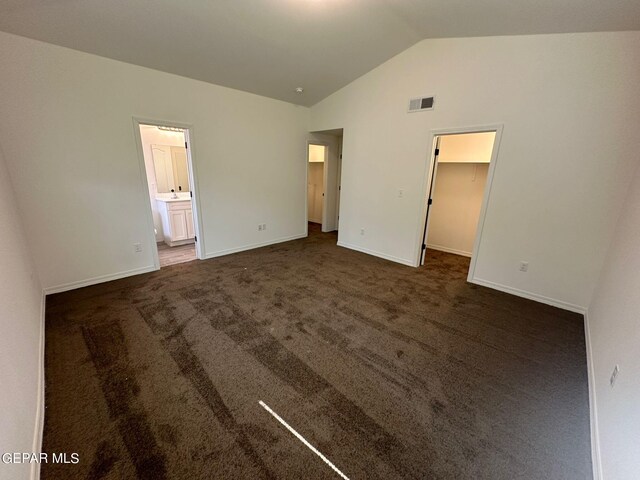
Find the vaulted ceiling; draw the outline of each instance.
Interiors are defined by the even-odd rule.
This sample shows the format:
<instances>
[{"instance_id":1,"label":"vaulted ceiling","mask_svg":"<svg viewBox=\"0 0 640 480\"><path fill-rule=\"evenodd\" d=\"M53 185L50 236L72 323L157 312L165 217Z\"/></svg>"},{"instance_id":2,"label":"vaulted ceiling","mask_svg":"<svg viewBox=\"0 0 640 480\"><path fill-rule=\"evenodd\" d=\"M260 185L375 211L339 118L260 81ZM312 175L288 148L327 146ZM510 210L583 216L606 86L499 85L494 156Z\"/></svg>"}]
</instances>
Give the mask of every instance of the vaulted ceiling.
<instances>
[{"instance_id":1,"label":"vaulted ceiling","mask_svg":"<svg viewBox=\"0 0 640 480\"><path fill-rule=\"evenodd\" d=\"M0 0L0 30L119 60L303 105L312 105L423 38L597 31L640 30L640 0L283 0ZM301 96L294 91L299 86L305 89Z\"/></svg>"}]
</instances>

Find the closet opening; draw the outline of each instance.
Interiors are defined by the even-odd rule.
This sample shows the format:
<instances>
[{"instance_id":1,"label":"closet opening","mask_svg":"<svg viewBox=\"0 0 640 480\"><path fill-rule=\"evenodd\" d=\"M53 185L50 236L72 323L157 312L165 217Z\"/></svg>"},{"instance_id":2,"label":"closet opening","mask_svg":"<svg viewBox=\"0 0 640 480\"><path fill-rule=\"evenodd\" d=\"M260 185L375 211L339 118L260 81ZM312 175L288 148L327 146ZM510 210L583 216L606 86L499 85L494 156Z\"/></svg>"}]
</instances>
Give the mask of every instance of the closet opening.
<instances>
[{"instance_id":1,"label":"closet opening","mask_svg":"<svg viewBox=\"0 0 640 480\"><path fill-rule=\"evenodd\" d=\"M203 257L198 230L197 211L194 193L194 176L188 127L157 123L149 123L135 120L139 143L144 163L144 169L152 223L155 251L156 267L161 268L198 259Z\"/></svg>"},{"instance_id":2,"label":"closet opening","mask_svg":"<svg viewBox=\"0 0 640 480\"><path fill-rule=\"evenodd\" d=\"M424 265L429 256L442 255L441 252L469 258L469 278L471 278L475 264L475 256L479 243L495 160L495 148L498 129L488 131L439 133L434 135L431 164L428 174L423 236L420 253L419 264ZM467 263L460 258L462 265Z\"/></svg>"},{"instance_id":3,"label":"closet opening","mask_svg":"<svg viewBox=\"0 0 640 480\"><path fill-rule=\"evenodd\" d=\"M324 217L326 213L325 202L325 187L326 167L328 152L328 146L324 144L308 142L307 169L307 222L318 226L322 226L324 222Z\"/></svg>"},{"instance_id":4,"label":"closet opening","mask_svg":"<svg viewBox=\"0 0 640 480\"><path fill-rule=\"evenodd\" d=\"M307 220L308 232L337 232L340 219L340 203L342 176L342 156L343 128L337 129L310 132L310 138L307 144Z\"/></svg>"}]
</instances>

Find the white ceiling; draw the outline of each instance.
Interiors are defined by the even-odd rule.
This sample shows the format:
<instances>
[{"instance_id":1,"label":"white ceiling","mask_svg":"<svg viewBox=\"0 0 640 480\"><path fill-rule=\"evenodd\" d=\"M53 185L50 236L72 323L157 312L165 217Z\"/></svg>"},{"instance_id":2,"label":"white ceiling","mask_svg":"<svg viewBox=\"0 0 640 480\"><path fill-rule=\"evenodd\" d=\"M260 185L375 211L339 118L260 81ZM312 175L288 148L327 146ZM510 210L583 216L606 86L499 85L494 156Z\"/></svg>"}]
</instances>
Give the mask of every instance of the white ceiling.
<instances>
[{"instance_id":1,"label":"white ceiling","mask_svg":"<svg viewBox=\"0 0 640 480\"><path fill-rule=\"evenodd\" d=\"M312 105L423 38L596 31L640 30L640 0L153 0L0 0L0 30L127 62L304 105ZM293 89L304 86L304 95L297 95Z\"/></svg>"}]
</instances>

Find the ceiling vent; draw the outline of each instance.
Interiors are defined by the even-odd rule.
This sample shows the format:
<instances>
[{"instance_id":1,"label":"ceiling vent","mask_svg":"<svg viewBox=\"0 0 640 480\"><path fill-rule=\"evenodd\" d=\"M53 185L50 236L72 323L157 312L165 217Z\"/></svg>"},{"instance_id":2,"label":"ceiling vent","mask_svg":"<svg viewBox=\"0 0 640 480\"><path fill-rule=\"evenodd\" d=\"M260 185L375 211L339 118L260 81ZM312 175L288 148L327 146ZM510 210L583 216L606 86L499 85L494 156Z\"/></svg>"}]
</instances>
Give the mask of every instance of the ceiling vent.
<instances>
[{"instance_id":1,"label":"ceiling vent","mask_svg":"<svg viewBox=\"0 0 640 480\"><path fill-rule=\"evenodd\" d=\"M428 110L432 110L434 107L434 97L422 97L410 99L409 106L408 113Z\"/></svg>"}]
</instances>

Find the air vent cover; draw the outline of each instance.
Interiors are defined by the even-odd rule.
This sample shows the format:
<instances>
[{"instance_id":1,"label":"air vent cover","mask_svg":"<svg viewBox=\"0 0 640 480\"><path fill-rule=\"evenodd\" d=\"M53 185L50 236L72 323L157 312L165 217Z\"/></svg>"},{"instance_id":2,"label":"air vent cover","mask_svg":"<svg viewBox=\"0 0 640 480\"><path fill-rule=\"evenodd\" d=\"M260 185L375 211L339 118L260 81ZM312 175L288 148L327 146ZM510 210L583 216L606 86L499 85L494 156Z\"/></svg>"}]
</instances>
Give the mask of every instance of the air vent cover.
<instances>
[{"instance_id":1,"label":"air vent cover","mask_svg":"<svg viewBox=\"0 0 640 480\"><path fill-rule=\"evenodd\" d=\"M408 112L415 112L427 110L432 110L434 107L434 97L422 97L410 99L409 104L409 108Z\"/></svg>"}]
</instances>

